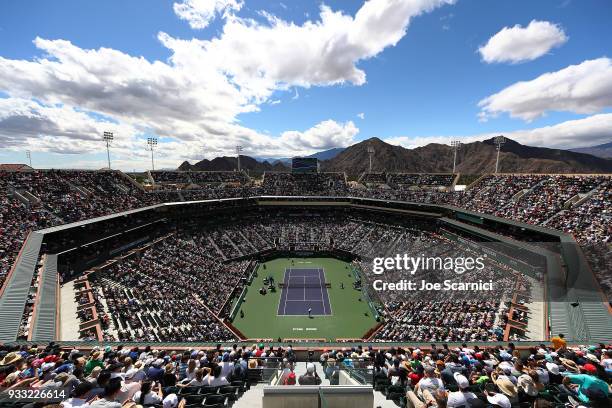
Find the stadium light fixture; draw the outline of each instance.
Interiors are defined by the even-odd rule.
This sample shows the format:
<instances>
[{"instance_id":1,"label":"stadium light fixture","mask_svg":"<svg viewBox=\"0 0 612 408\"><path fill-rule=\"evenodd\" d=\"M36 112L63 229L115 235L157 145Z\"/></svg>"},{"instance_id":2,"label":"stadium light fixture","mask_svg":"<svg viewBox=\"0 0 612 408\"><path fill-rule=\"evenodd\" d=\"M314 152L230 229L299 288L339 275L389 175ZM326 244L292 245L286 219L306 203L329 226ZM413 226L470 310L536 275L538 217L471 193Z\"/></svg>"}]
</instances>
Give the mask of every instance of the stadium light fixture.
<instances>
[{"instance_id":1,"label":"stadium light fixture","mask_svg":"<svg viewBox=\"0 0 612 408\"><path fill-rule=\"evenodd\" d=\"M110 146L113 140L114 140L114 136L113 132L104 131L103 136L103 140L105 141L106 145L107 153L108 167L109 171L111 169L110 152Z\"/></svg>"},{"instance_id":2,"label":"stadium light fixture","mask_svg":"<svg viewBox=\"0 0 612 408\"><path fill-rule=\"evenodd\" d=\"M507 141L503 135L499 135L494 138L494 144L496 145L497 153L496 163L495 172L497 175L498 171L499 161L499 157L502 145Z\"/></svg>"},{"instance_id":3,"label":"stadium light fixture","mask_svg":"<svg viewBox=\"0 0 612 408\"><path fill-rule=\"evenodd\" d=\"M453 149L454 153L453 160L453 169L452 173L455 174L456 164L457 152L460 148L462 143L458 140L452 140L450 144Z\"/></svg>"},{"instance_id":4,"label":"stadium light fixture","mask_svg":"<svg viewBox=\"0 0 612 408\"><path fill-rule=\"evenodd\" d=\"M367 149L367 151L369 158L369 173L373 172L372 171L372 158L375 152L375 150L373 146L369 145Z\"/></svg>"},{"instance_id":5,"label":"stadium light fixture","mask_svg":"<svg viewBox=\"0 0 612 408\"><path fill-rule=\"evenodd\" d=\"M237 159L237 168L239 172L241 171L240 160L240 155L243 150L243 146L239 145L237 145L235 149L236 149Z\"/></svg>"},{"instance_id":6,"label":"stadium light fixture","mask_svg":"<svg viewBox=\"0 0 612 408\"><path fill-rule=\"evenodd\" d=\"M29 166L32 167L32 164L31 151L29 150L26 151L26 156L29 162Z\"/></svg>"},{"instance_id":7,"label":"stadium light fixture","mask_svg":"<svg viewBox=\"0 0 612 408\"><path fill-rule=\"evenodd\" d=\"M151 151L151 160L152 168L153 172L155 170L154 165L154 151L156 147L158 142L158 138L156 137L148 137L147 140L147 145L146 150Z\"/></svg>"}]
</instances>

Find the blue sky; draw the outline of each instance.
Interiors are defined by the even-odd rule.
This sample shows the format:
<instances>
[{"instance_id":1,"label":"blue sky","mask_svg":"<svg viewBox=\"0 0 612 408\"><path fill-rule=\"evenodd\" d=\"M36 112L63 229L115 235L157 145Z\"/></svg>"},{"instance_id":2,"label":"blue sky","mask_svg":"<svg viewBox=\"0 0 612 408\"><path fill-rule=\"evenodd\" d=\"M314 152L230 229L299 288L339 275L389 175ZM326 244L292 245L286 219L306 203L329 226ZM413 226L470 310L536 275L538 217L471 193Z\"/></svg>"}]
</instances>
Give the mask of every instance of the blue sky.
<instances>
[{"instance_id":1,"label":"blue sky","mask_svg":"<svg viewBox=\"0 0 612 408\"><path fill-rule=\"evenodd\" d=\"M118 167L147 169L147 152L141 149L147 136L160 135L159 166L173 167L183 161L229 153L235 144L245 145L245 154L265 156L300 154L352 143L375 136L408 147L458 138L467 142L501 132L524 143L556 147L580 147L611 141L612 69L610 65L612 29L612 2L605 0L572 0L511 1L469 0L448 1L438 0L406 1L415 5L403 9L390 0L372 0L369 6L360 1L305 1L198 0L88 2L66 1L3 1L0 10L0 162L23 162L28 148L40 167L103 167L105 155L99 153L101 129L112 128L118 140L112 151ZM479 50L502 29L517 26L516 34L489 48L499 62L486 62ZM207 27L194 27L199 21L182 18L175 4L183 4L193 12L218 5L217 11L205 17ZM322 23L322 5L341 19ZM372 21L373 9L390 13L385 21ZM533 20L542 23L534 32L523 31ZM335 49L323 58L320 51L333 42ZM547 73L557 73L552 84L539 77ZM265 36L250 35L255 26L266 30ZM200 41L216 40L214 53ZM288 24L298 28L314 24L312 31L287 29ZM403 24L390 20L403 12L407 17ZM223 36L232 23L238 34ZM540 41L544 50L525 50ZM518 83L516 92L499 93ZM356 79L355 69L365 74L365 80ZM270 21L272 16L282 21L283 28ZM529 57L508 56L516 51ZM360 24L359 13L370 23ZM548 99L540 97L555 88ZM526 44L520 39L536 36ZM339 68L335 63L351 59ZM357 30L360 34L343 42ZM484 105L478 103L496 94Z\"/></svg>"}]
</instances>

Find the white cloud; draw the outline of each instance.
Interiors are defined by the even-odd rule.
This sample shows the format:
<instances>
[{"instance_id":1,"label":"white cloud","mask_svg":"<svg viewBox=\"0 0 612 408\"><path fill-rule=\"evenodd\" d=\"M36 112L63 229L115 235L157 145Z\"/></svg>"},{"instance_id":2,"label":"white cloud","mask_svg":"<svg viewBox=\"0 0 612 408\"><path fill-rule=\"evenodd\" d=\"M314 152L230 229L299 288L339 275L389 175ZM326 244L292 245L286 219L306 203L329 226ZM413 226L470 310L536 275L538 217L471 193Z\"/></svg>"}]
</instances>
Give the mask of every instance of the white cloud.
<instances>
[{"instance_id":1,"label":"white cloud","mask_svg":"<svg viewBox=\"0 0 612 408\"><path fill-rule=\"evenodd\" d=\"M174 3L173 8L175 13L179 18L188 22L191 28L196 29L205 29L217 14L221 14L226 15L240 10L243 5L242 1L232 0L184 0L180 3Z\"/></svg>"},{"instance_id":2,"label":"white cloud","mask_svg":"<svg viewBox=\"0 0 612 408\"><path fill-rule=\"evenodd\" d=\"M361 112L356 115L356 116L361 119L363 119L361 120L365 119L365 113Z\"/></svg>"},{"instance_id":3,"label":"white cloud","mask_svg":"<svg viewBox=\"0 0 612 408\"><path fill-rule=\"evenodd\" d=\"M101 136L104 131L112 131L115 136L112 148L113 162L115 166L123 165L127 169L137 168L144 169L149 168L149 157L145 149L145 132L149 129L136 127L126 123L115 123L101 120L87 113L65 106L47 106L28 99L14 98L0 98L0 145L8 151L13 151L29 149L33 151L75 155L100 152L104 148ZM359 131L352 122L338 123L332 120L326 120L304 131L288 131L275 138L237 125L229 125L224 131L233 135L231 141L225 138L218 138L207 140L200 139L185 143L179 140L160 140L156 154L160 166L175 167L184 160L198 160L219 155L232 154L234 144L239 143L245 146L245 154L262 154L270 156L287 156L295 154L309 154L316 150L348 145L354 142L354 138ZM72 159L66 164L71 167L84 167L84 163ZM99 165L93 164L85 167L102 167Z\"/></svg>"},{"instance_id":4,"label":"white cloud","mask_svg":"<svg viewBox=\"0 0 612 408\"><path fill-rule=\"evenodd\" d=\"M565 43L568 39L563 29L558 25L545 21L540 21L532 20L526 28L518 24L512 27L505 27L489 39L485 45L478 49L484 61L488 63L503 62L517 63L534 60L549 52L553 48L558 47Z\"/></svg>"},{"instance_id":5,"label":"white cloud","mask_svg":"<svg viewBox=\"0 0 612 408\"><path fill-rule=\"evenodd\" d=\"M298 87L323 86L345 83L360 85L365 82L365 72L356 66L360 61L374 57L388 47L393 46L404 36L411 18L455 0L369 0L352 16L322 5L318 19L298 25L267 14L265 23L238 17L234 13L242 2L222 1L225 6L218 9L215 2L215 13L223 13L225 20L221 32L208 40L174 38L162 31L157 38L171 52L167 61L152 61L109 48L83 49L69 41L36 38L34 44L44 54L31 60L0 58L0 90L9 96L8 101L31 101L30 108L39 113L21 116L21 121L27 118L34 123L19 125L26 129L30 125L33 130L23 133L33 144L36 139L58 141L81 140L78 135L90 135L96 142L80 144L79 151L97 152L97 138L105 125L86 114L76 115L82 110L107 117L128 129L118 132L119 138L125 138L125 161L129 162L130 150L140 151L140 135L144 132L172 138L174 144L160 143L159 154L179 161L197 156L229 153L235 144L242 144L253 154L264 155L292 154L296 149L305 154L321 147L344 145L359 131L352 122L340 124L330 120L317 124L307 131L289 131L275 137L263 134L240 124L240 114L259 110L262 105L277 103L271 98L275 92L295 89L294 98L298 96ZM178 8L189 16L197 16L184 10L206 10L204 2L186 1ZM5 108L4 124L17 123L15 111ZM6 131L2 138L13 143L20 138L17 131ZM61 120L78 115L78 122ZM41 148L51 149L52 143Z\"/></svg>"},{"instance_id":6,"label":"white cloud","mask_svg":"<svg viewBox=\"0 0 612 408\"><path fill-rule=\"evenodd\" d=\"M301 25L285 21L266 13L267 24L233 16L229 16L220 37L207 41L194 40L188 41L176 41L163 34L164 44L174 51L173 61L178 64L184 60L215 61L219 69L230 74L237 85L260 95L272 88L302 87L331 85L348 82L358 86L366 82L366 73L355 65L360 61L374 57L388 47L393 46L404 36L411 18L445 4L453 3L455 0L369 0L359 9L354 17L322 5L318 21L307 21Z\"/></svg>"},{"instance_id":7,"label":"white cloud","mask_svg":"<svg viewBox=\"0 0 612 408\"><path fill-rule=\"evenodd\" d=\"M338 123L332 120L326 120L303 132L297 131L286 131L281 134L281 141L288 146L294 146L299 150L306 152L316 150L323 150L338 147L347 147L355 142L354 138L359 131L352 121L344 123Z\"/></svg>"},{"instance_id":8,"label":"white cloud","mask_svg":"<svg viewBox=\"0 0 612 408\"><path fill-rule=\"evenodd\" d=\"M592 114L612 105L612 60L608 58L601 58L593 60L588 60L576 65L569 66L556 72L546 73L530 81L524 81L516 83L480 101L481 111L479 115L483 121L490 117L494 117L501 113L506 112L512 117L530 121L542 116L548 111L566 111L584 114Z\"/></svg>"},{"instance_id":9,"label":"white cloud","mask_svg":"<svg viewBox=\"0 0 612 408\"><path fill-rule=\"evenodd\" d=\"M73 153L77 154L89 152L96 150L101 146L101 136L104 131L111 131L119 135L130 136L127 138L118 138L116 144L121 148L129 149L131 137L135 136L138 132L134 127L128 125L96 120L85 112L61 105L54 106L41 104L28 99L12 98L0 98L0 145L8 149L13 148L22 149L25 143L33 150L41 150L59 153Z\"/></svg>"},{"instance_id":10,"label":"white cloud","mask_svg":"<svg viewBox=\"0 0 612 408\"><path fill-rule=\"evenodd\" d=\"M612 125L612 114L609 113L590 116L582 119L572 120L549 126L528 130L523 130L506 133L508 136L522 143L539 146L563 148L572 148L602 144L610 141Z\"/></svg>"},{"instance_id":11,"label":"white cloud","mask_svg":"<svg viewBox=\"0 0 612 408\"><path fill-rule=\"evenodd\" d=\"M447 136L413 137L403 136L385 139L389 143L411 148L422 146L432 143L450 144L451 140L457 139L465 143L484 140L501 134L522 144L536 146L565 149L603 144L610 141L612 125L612 113L599 114L580 119L567 121L554 125L537 128L505 132L500 132L463 136Z\"/></svg>"}]
</instances>

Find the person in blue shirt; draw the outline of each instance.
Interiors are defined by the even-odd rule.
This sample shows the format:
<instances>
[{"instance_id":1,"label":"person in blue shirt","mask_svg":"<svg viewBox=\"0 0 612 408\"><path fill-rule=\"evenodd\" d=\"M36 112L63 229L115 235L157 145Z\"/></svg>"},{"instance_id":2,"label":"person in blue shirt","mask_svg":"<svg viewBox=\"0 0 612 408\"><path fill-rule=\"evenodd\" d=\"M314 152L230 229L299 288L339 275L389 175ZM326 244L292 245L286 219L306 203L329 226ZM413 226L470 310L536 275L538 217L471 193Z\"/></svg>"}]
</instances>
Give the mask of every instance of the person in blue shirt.
<instances>
[{"instance_id":1,"label":"person in blue shirt","mask_svg":"<svg viewBox=\"0 0 612 408\"><path fill-rule=\"evenodd\" d=\"M576 395L581 402L589 403L590 401L588 394L596 391L594 390L599 390L604 394L606 398L609 397L609 390L606 382L594 376L586 374L567 374L563 380L563 384L568 388L573 389L572 385L577 385L577 388L575 389ZM589 393L584 391L589 390Z\"/></svg>"},{"instance_id":2,"label":"person in blue shirt","mask_svg":"<svg viewBox=\"0 0 612 408\"><path fill-rule=\"evenodd\" d=\"M151 367L149 367L146 373L147 374L147 378L152 381L161 381L162 377L164 373L164 369L162 367L164 360L162 359L157 359L152 363Z\"/></svg>"}]
</instances>

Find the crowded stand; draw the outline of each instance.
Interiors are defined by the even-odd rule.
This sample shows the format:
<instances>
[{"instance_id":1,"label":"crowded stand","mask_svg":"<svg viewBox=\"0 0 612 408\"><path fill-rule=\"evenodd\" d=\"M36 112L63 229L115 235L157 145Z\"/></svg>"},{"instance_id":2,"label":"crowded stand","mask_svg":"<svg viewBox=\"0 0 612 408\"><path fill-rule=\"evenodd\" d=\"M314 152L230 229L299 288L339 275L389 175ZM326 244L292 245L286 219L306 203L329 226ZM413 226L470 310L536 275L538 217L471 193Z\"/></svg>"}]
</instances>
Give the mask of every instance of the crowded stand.
<instances>
[{"instance_id":1,"label":"crowded stand","mask_svg":"<svg viewBox=\"0 0 612 408\"><path fill-rule=\"evenodd\" d=\"M149 247L138 256L116 262L103 272L98 272L91 284L95 288L100 288L119 340L160 341L231 340L233 336L218 319L216 315L234 289L245 276L248 260L224 263L218 261L219 255L226 259L219 246L207 236L195 235L187 240L171 236ZM213 234L218 242L225 237Z\"/></svg>"},{"instance_id":2,"label":"crowded stand","mask_svg":"<svg viewBox=\"0 0 612 408\"><path fill-rule=\"evenodd\" d=\"M28 205L13 196L14 190L9 182L8 172L0 172L0 287L1 289L6 278L11 269L25 239L31 230L41 229L60 223L49 212L42 208L32 205Z\"/></svg>"},{"instance_id":3,"label":"crowded stand","mask_svg":"<svg viewBox=\"0 0 612 408\"><path fill-rule=\"evenodd\" d=\"M62 170L41 171L1 172L6 186L29 198L31 204L39 204L42 208L47 210L62 223L68 223L88 219L141 207L151 203L152 197L148 196L130 180L128 176L116 171L84 171Z\"/></svg>"},{"instance_id":4,"label":"crowded stand","mask_svg":"<svg viewBox=\"0 0 612 408\"><path fill-rule=\"evenodd\" d=\"M597 188L589 198L582 204L560 212L550 222L546 224L549 227L565 231L574 235L581 243L588 244L606 243L611 241L612 235L612 210L609 205L612 201L612 178L607 177Z\"/></svg>"},{"instance_id":5,"label":"crowded stand","mask_svg":"<svg viewBox=\"0 0 612 408\"><path fill-rule=\"evenodd\" d=\"M286 173L266 172L263 177L262 188L262 194L267 195L294 196L309 195L327 195L331 196L346 195L348 190L347 189L346 175L343 173Z\"/></svg>"},{"instance_id":6,"label":"crowded stand","mask_svg":"<svg viewBox=\"0 0 612 408\"><path fill-rule=\"evenodd\" d=\"M429 186L438 186L442 187L451 186L455 179L456 175L454 174L421 174L419 179L416 185Z\"/></svg>"},{"instance_id":7,"label":"crowded stand","mask_svg":"<svg viewBox=\"0 0 612 408\"><path fill-rule=\"evenodd\" d=\"M294 195L332 195L345 194L359 197L455 205L477 211L559 229L574 234L580 243L606 242L610 241L609 200L611 182L609 177L531 176L508 175L486 176L465 192L444 192L422 189L405 188L398 184L394 189L348 189L342 175L330 173L310 174L268 173L264 179L263 187L210 186L204 189L191 189L179 191L157 191L145 193L118 172L56 171L35 171L7 172L0 172L2 183L2 226L7 232L2 235L2 251L0 277L6 275L27 232L32 229L41 229L53 225L82 220L157 203L240 197L265 194ZM20 195L21 202L9 191ZM192 174L215 174L213 171ZM580 197L573 204L572 197ZM244 174L235 172L227 172L231 174Z\"/></svg>"},{"instance_id":8,"label":"crowded stand","mask_svg":"<svg viewBox=\"0 0 612 408\"><path fill-rule=\"evenodd\" d=\"M432 174L410 173L388 173L382 172L378 173L366 172L360 176L358 182L366 186L383 186L385 185L393 187L395 189L409 187L450 187L454 182L456 175L454 174Z\"/></svg>"},{"instance_id":9,"label":"crowded stand","mask_svg":"<svg viewBox=\"0 0 612 408\"><path fill-rule=\"evenodd\" d=\"M424 188L428 186L448 186L455 175L445 175L366 173L362 177L388 182L392 188L349 188L345 175L340 173L295 174L266 172L261 187L248 185L246 173L240 172L157 172L163 180L170 180L178 174L189 173L189 177L202 183L201 187L178 190L156 190L146 193L118 171L39 171L1 172L4 208L10 203L21 218L30 217L36 228L83 220L158 203L267 195L344 195L368 198L454 205L475 211L562 230L574 234L580 242L607 242L610 238L609 214L610 176L489 175L484 177L464 192L438 191ZM29 210L8 196L9 189L29 198ZM417 175L419 188L413 187ZM5 253L14 253L4 248ZM2 269L8 268L4 263Z\"/></svg>"},{"instance_id":10,"label":"crowded stand","mask_svg":"<svg viewBox=\"0 0 612 408\"><path fill-rule=\"evenodd\" d=\"M609 242L612 234L612 228L610 222L610 196L612 181L611 176L569 176L547 175L490 175L484 177L464 193L455 195L448 203L474 211L556 229L572 234L582 244Z\"/></svg>"},{"instance_id":11,"label":"crowded stand","mask_svg":"<svg viewBox=\"0 0 612 408\"><path fill-rule=\"evenodd\" d=\"M463 196L458 197L461 204L467 206L474 211L495 215L497 215L499 210L516 203L515 199L516 195L533 187L544 180L546 176L534 175L523 176L511 175L489 175L481 179L476 186L471 187Z\"/></svg>"},{"instance_id":12,"label":"crowded stand","mask_svg":"<svg viewBox=\"0 0 612 408\"><path fill-rule=\"evenodd\" d=\"M582 250L592 270L595 275L603 293L608 302L612 302L612 274L609 272L612 264L612 248L607 241L606 243L591 243L582 247Z\"/></svg>"},{"instance_id":13,"label":"crowded stand","mask_svg":"<svg viewBox=\"0 0 612 408\"><path fill-rule=\"evenodd\" d=\"M218 179L205 172L197 173L203 184L211 180L223 180L205 188L146 192L119 171L40 171L0 172L0 285L4 282L29 231L164 202L267 195L339 195L455 205L476 211L565 231L573 234L582 245L605 244L596 255L585 251L597 276L605 293L610 297L612 285L609 278L610 252L610 197L612 182L608 176L491 175L482 178L464 193L407 187L407 175L398 175L393 188L350 188L343 173L292 174L288 173L266 173L261 186L234 185L236 174L241 181L244 173L232 172ZM111 265L110 274L102 273L92 281L97 295L98 313L107 324L102 328L104 338L150 341L213 338L236 338L219 320L228 317L223 307L237 287L244 284L249 257L267 250L340 250L367 259L379 253L391 254L402 250L402 245L416 242L428 250L444 248L442 239L433 233L421 231L419 225L394 225L383 218L351 216L345 217L301 215L279 218L274 214L261 213L257 218L194 232L182 232L143 252L141 256ZM428 311L419 300L394 299L382 313L386 320L376 340L469 341L498 339L509 318L526 323L528 315L518 308L507 316L509 308L506 298L488 303L481 299L473 299L447 312L440 312L451 299L427 299L434 306ZM28 338L35 289L26 303L19 334L19 338ZM492 268L489 273L511 288L513 273ZM82 322L91 317L86 310L76 317ZM160 321L161 310L173 312ZM35 274L30 287L36 288L37 278ZM201 321L197 326L187 323L194 319ZM100 251L92 245L91 252ZM198 296L189 296L195 290Z\"/></svg>"},{"instance_id":14,"label":"crowded stand","mask_svg":"<svg viewBox=\"0 0 612 408\"><path fill-rule=\"evenodd\" d=\"M387 305L387 312L385 323L373 340L378 341L393 341L397 342L410 341L428 342L433 341L500 341L503 336L503 328L495 325L496 315L500 308L499 302L480 300L467 300L459 301L451 299L444 301L429 300L392 302Z\"/></svg>"},{"instance_id":15,"label":"crowded stand","mask_svg":"<svg viewBox=\"0 0 612 408\"><path fill-rule=\"evenodd\" d=\"M154 183L182 184L186 184L190 183L188 172L176 171L170 171L159 170L155 171L148 171L150 177Z\"/></svg>"},{"instance_id":16,"label":"crowded stand","mask_svg":"<svg viewBox=\"0 0 612 408\"><path fill-rule=\"evenodd\" d=\"M399 173L388 173L388 184L391 186L410 186L433 187L448 187L452 185L456 176L455 174L421 174Z\"/></svg>"},{"instance_id":17,"label":"crowded stand","mask_svg":"<svg viewBox=\"0 0 612 408\"><path fill-rule=\"evenodd\" d=\"M350 195L354 197L365 198L370 198L384 200L402 201L429 204L447 204L456 205L458 200L462 197L461 193L455 192L441 191L434 189L420 188L416 188L409 186L397 186L393 188L387 188L351 189Z\"/></svg>"},{"instance_id":18,"label":"crowded stand","mask_svg":"<svg viewBox=\"0 0 612 408\"><path fill-rule=\"evenodd\" d=\"M369 173L363 173L359 179L359 182L365 185L372 185L370 184L378 185L382 185L387 183L387 174L383 172L379 173L367 172Z\"/></svg>"},{"instance_id":19,"label":"crowded stand","mask_svg":"<svg viewBox=\"0 0 612 408\"><path fill-rule=\"evenodd\" d=\"M148 172L150 179L156 184L166 184L184 186L193 184L205 186L211 184L248 184L250 180L247 174L241 171L177 171L159 170Z\"/></svg>"},{"instance_id":20,"label":"crowded stand","mask_svg":"<svg viewBox=\"0 0 612 408\"><path fill-rule=\"evenodd\" d=\"M93 274L92 286L99 295L113 322L102 331L105 338L116 338L123 341L190 341L197 339L234 338L232 334L224 332L221 320L227 318L229 311L225 306L234 293L241 292L245 285L251 258L261 252L271 250L339 250L359 256L364 261L386 253L421 252L436 256L449 256L467 249L436 233L424 230L418 221L396 225L388 217L372 215L368 217L343 217L332 214L278 216L271 212L259 214L256 218L245 218L241 223L204 228L195 226L177 236L171 235L148 246L130 257L119 258L107 267ZM455 297L444 294L437 296L426 294L424 299L414 297L409 300L404 296L383 300L381 311L383 323L375 338L376 341L473 341L498 340L503 337L507 322L503 316L520 275L512 269L487 264L487 268L469 276L473 280L495 281L499 288L492 302L490 294L484 297L460 295ZM457 278L453 271L434 270L418 271L420 278L431 280ZM390 271L388 279L394 279L394 271ZM373 278L366 269L365 279ZM434 305L426 309L425 304Z\"/></svg>"},{"instance_id":21,"label":"crowded stand","mask_svg":"<svg viewBox=\"0 0 612 408\"><path fill-rule=\"evenodd\" d=\"M429 282L461 282L494 281L495 286L493 291L459 291L441 292L417 291L407 296L400 292L383 292L380 299L385 306L381 313L384 317L382 326L372 339L374 341L416 341L421 342L442 341L446 342L475 341L498 341L503 340L509 319L528 324L529 316L527 310L518 310L511 307L514 295L519 289L530 297L531 287L541 287L542 282L522 274L501 263L487 260L483 269L471 271L459 277L452 271L436 268L417 272L419 279ZM402 239L394 248L394 253L425 253L432 257L452 257L457 254L477 254L467 246L450 241L437 234L416 231L402 235ZM386 280L392 282L399 281L404 275L403 271L395 269L385 272ZM361 268L369 280L377 279L368 264L362 264ZM522 320L514 319L515 314L520 316ZM520 340L526 340L524 334Z\"/></svg>"},{"instance_id":22,"label":"crowded stand","mask_svg":"<svg viewBox=\"0 0 612 408\"><path fill-rule=\"evenodd\" d=\"M419 185L420 176L419 174L401 173L395 173L393 174L389 174L388 177L389 184L395 186L402 186L406 185L410 186Z\"/></svg>"},{"instance_id":23,"label":"crowded stand","mask_svg":"<svg viewBox=\"0 0 612 408\"><path fill-rule=\"evenodd\" d=\"M585 195L603 183L605 179L602 177L581 177L549 176L533 187L519 199L520 203L502 208L495 215L532 224L541 224L545 222L554 215L561 211L571 198Z\"/></svg>"},{"instance_id":24,"label":"crowded stand","mask_svg":"<svg viewBox=\"0 0 612 408\"><path fill-rule=\"evenodd\" d=\"M207 172L189 172L189 176L192 182L196 184L226 183L235 184L249 184L249 177L245 172L241 171L209 171Z\"/></svg>"},{"instance_id":25,"label":"crowded stand","mask_svg":"<svg viewBox=\"0 0 612 408\"><path fill-rule=\"evenodd\" d=\"M433 407L439 408L482 407L508 408L529 407L579 407L606 408L610 406L610 386L612 370L612 346L603 344L569 346L560 334L551 342L523 349L512 343L495 346L462 345L452 346L438 342L419 348L357 346L329 349L306 360L290 347L267 347L263 344L250 346L235 344L229 347L174 349L154 349L148 345L86 348L63 348L59 344L0 346L0 384L7 389L3 396L8 396L10 390L46 391L46 397L34 405L27 400L9 400L13 407L34 406L80 407L89 408L150 406L168 408L204 406L229 407L247 396L259 382L265 382L260 373L267 368L276 372L280 385L296 387L321 384L324 380L331 386L338 385L341 372L363 375L365 385L399 406L416 408ZM298 378L296 372L299 365L306 365L305 373ZM259 401L249 406L261 406Z\"/></svg>"}]
</instances>

